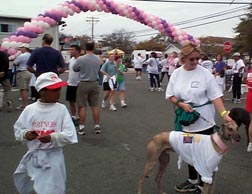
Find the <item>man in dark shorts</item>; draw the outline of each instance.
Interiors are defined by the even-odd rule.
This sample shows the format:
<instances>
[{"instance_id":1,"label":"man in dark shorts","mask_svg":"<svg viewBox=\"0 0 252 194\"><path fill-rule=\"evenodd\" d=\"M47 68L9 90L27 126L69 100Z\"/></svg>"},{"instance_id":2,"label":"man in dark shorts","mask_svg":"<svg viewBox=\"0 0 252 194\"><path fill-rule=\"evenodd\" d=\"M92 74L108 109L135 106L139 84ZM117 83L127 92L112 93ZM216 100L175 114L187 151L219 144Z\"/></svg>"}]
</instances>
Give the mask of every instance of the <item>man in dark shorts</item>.
<instances>
[{"instance_id":1,"label":"man in dark shorts","mask_svg":"<svg viewBox=\"0 0 252 194\"><path fill-rule=\"evenodd\" d=\"M100 58L94 54L94 47L95 45L93 41L88 41L85 46L86 50L86 54L85 55L78 58L73 66L73 70L80 73L80 82L77 89L77 105L79 109L79 125L78 134L81 135L85 135L86 133L85 129L86 117L86 111L87 103L88 103L92 110L94 123L95 125L94 127L96 135L101 133L100 123L99 125L100 120L99 105L98 107L99 94L98 75L100 67L100 62L101 64Z\"/></svg>"},{"instance_id":2,"label":"man in dark shorts","mask_svg":"<svg viewBox=\"0 0 252 194\"><path fill-rule=\"evenodd\" d=\"M141 80L141 75L143 66L143 62L144 60L142 56L141 57L141 53L138 53L138 54L134 60L133 63L134 63L134 67L136 72L136 80Z\"/></svg>"},{"instance_id":3,"label":"man in dark shorts","mask_svg":"<svg viewBox=\"0 0 252 194\"><path fill-rule=\"evenodd\" d=\"M75 126L78 126L77 112L76 105L76 98L77 88L80 80L79 76L79 72L77 72L73 71L73 66L77 59L79 58L81 50L79 45L71 45L71 49L70 50L72 58L69 60L68 70L69 69L68 85L66 91L66 101L69 101L70 111L73 122Z\"/></svg>"}]
</instances>

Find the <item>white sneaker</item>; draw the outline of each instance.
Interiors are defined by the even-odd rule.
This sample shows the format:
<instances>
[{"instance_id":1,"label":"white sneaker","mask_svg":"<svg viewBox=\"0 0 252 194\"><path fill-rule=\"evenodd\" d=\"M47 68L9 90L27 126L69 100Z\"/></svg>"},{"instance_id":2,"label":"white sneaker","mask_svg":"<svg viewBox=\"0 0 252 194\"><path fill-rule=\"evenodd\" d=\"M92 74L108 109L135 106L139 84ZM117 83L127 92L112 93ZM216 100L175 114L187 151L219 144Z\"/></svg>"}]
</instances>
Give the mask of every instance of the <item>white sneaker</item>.
<instances>
[{"instance_id":1,"label":"white sneaker","mask_svg":"<svg viewBox=\"0 0 252 194\"><path fill-rule=\"evenodd\" d=\"M110 106L110 110L113 111L117 111L117 109L112 103Z\"/></svg>"},{"instance_id":2,"label":"white sneaker","mask_svg":"<svg viewBox=\"0 0 252 194\"><path fill-rule=\"evenodd\" d=\"M102 130L101 132L101 128L99 124L96 124L95 127L95 134L101 134Z\"/></svg>"},{"instance_id":3,"label":"white sneaker","mask_svg":"<svg viewBox=\"0 0 252 194\"><path fill-rule=\"evenodd\" d=\"M103 99L101 106L103 108L107 107L106 106L106 104L104 100Z\"/></svg>"},{"instance_id":4,"label":"white sneaker","mask_svg":"<svg viewBox=\"0 0 252 194\"><path fill-rule=\"evenodd\" d=\"M164 90L162 88L158 88L158 92L163 92Z\"/></svg>"},{"instance_id":5,"label":"white sneaker","mask_svg":"<svg viewBox=\"0 0 252 194\"><path fill-rule=\"evenodd\" d=\"M81 129L80 129L77 131L78 135L85 135L86 133L84 128L83 128Z\"/></svg>"},{"instance_id":6,"label":"white sneaker","mask_svg":"<svg viewBox=\"0 0 252 194\"><path fill-rule=\"evenodd\" d=\"M127 107L127 104L123 101L121 101L121 107L124 107L122 108Z\"/></svg>"},{"instance_id":7,"label":"white sneaker","mask_svg":"<svg viewBox=\"0 0 252 194\"><path fill-rule=\"evenodd\" d=\"M153 92L154 90L154 88L150 88L150 91Z\"/></svg>"},{"instance_id":8,"label":"white sneaker","mask_svg":"<svg viewBox=\"0 0 252 194\"><path fill-rule=\"evenodd\" d=\"M252 152L252 143L249 143L248 147L247 148L247 152Z\"/></svg>"}]
</instances>

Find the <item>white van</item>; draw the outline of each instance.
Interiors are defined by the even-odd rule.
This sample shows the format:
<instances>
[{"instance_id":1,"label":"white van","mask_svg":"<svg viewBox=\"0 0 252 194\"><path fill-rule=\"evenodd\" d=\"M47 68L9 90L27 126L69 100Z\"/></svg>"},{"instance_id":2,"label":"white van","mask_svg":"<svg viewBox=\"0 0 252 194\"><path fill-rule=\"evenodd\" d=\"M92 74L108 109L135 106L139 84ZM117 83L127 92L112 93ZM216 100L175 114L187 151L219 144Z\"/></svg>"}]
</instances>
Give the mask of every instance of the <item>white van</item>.
<instances>
[{"instance_id":1,"label":"white van","mask_svg":"<svg viewBox=\"0 0 252 194\"><path fill-rule=\"evenodd\" d=\"M134 63L133 62L135 58L140 53L144 60L145 61L150 57L150 53L152 52L156 52L159 60L161 60L163 56L163 52L159 51L153 51L139 50L135 50L132 52L131 59L132 64L134 67Z\"/></svg>"}]
</instances>

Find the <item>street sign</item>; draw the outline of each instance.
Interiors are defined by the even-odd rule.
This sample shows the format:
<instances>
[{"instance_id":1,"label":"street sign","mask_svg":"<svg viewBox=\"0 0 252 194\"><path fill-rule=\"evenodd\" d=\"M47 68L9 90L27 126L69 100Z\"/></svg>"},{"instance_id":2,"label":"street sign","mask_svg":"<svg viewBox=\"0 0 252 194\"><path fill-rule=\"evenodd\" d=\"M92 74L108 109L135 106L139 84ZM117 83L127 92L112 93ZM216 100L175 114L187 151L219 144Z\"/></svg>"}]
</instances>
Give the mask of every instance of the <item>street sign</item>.
<instances>
[{"instance_id":1,"label":"street sign","mask_svg":"<svg viewBox=\"0 0 252 194\"><path fill-rule=\"evenodd\" d=\"M225 41L224 44L224 48L223 48L226 53L230 53L232 49L232 45L230 41Z\"/></svg>"}]
</instances>

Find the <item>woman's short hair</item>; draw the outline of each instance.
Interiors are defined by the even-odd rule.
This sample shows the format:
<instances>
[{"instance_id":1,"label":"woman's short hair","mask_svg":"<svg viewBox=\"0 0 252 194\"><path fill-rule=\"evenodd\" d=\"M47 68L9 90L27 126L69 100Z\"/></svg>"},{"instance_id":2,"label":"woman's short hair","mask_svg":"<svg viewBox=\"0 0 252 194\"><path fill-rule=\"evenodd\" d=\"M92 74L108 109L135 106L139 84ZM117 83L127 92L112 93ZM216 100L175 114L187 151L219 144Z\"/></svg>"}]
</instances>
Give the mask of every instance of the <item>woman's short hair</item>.
<instances>
[{"instance_id":1,"label":"woman's short hair","mask_svg":"<svg viewBox=\"0 0 252 194\"><path fill-rule=\"evenodd\" d=\"M188 43L184 45L183 45L181 49L180 58L180 63L182 64L184 63L184 59L188 56L193 52L197 52L200 53L200 49L197 44L193 43Z\"/></svg>"},{"instance_id":2,"label":"woman's short hair","mask_svg":"<svg viewBox=\"0 0 252 194\"><path fill-rule=\"evenodd\" d=\"M150 54L153 58L157 58L157 53L155 52L151 52Z\"/></svg>"}]
</instances>

